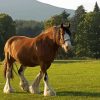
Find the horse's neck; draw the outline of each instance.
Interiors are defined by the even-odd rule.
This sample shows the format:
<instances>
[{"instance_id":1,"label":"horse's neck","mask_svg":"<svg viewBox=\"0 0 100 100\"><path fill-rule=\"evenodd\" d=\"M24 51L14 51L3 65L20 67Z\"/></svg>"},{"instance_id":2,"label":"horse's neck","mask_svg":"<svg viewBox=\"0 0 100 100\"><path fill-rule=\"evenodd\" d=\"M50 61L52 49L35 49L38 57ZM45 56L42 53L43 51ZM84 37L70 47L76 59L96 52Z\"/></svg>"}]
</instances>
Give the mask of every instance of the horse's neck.
<instances>
[{"instance_id":1,"label":"horse's neck","mask_svg":"<svg viewBox=\"0 0 100 100\"><path fill-rule=\"evenodd\" d=\"M48 29L41 33L41 34L37 37L42 39L47 38L51 41L52 41L52 42L55 47L59 47L57 42L56 35L57 30L54 30L54 27L52 27Z\"/></svg>"},{"instance_id":2,"label":"horse's neck","mask_svg":"<svg viewBox=\"0 0 100 100\"><path fill-rule=\"evenodd\" d=\"M46 33L47 37L51 40L49 41L52 41L52 44L55 50L58 50L59 46L57 43L56 38L56 34L53 29L52 27L51 30L49 30L47 34Z\"/></svg>"}]
</instances>

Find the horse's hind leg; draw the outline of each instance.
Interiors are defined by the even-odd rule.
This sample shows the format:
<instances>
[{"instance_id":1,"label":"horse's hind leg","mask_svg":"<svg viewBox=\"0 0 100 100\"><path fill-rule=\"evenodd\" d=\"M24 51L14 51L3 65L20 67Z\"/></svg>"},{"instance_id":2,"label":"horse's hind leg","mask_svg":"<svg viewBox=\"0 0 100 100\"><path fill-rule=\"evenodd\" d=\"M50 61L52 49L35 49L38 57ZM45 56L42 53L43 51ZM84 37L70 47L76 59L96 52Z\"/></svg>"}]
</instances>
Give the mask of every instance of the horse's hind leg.
<instances>
[{"instance_id":1,"label":"horse's hind leg","mask_svg":"<svg viewBox=\"0 0 100 100\"><path fill-rule=\"evenodd\" d=\"M40 72L36 77L33 83L29 88L30 93L37 94L39 94L40 93L39 88L40 80L41 80L43 76L43 72L41 70Z\"/></svg>"},{"instance_id":2,"label":"horse's hind leg","mask_svg":"<svg viewBox=\"0 0 100 100\"><path fill-rule=\"evenodd\" d=\"M6 81L3 91L5 93L10 93L14 92L13 88L12 88L10 83L10 79L12 76L12 67L13 67L12 63L10 63L7 61L5 61L4 67L5 67L4 71L6 79Z\"/></svg>"},{"instance_id":3,"label":"horse's hind leg","mask_svg":"<svg viewBox=\"0 0 100 100\"><path fill-rule=\"evenodd\" d=\"M29 86L28 82L24 76L24 72L26 68L25 66L21 65L19 70L18 71L20 78L20 83L21 89L25 91L29 91Z\"/></svg>"}]
</instances>

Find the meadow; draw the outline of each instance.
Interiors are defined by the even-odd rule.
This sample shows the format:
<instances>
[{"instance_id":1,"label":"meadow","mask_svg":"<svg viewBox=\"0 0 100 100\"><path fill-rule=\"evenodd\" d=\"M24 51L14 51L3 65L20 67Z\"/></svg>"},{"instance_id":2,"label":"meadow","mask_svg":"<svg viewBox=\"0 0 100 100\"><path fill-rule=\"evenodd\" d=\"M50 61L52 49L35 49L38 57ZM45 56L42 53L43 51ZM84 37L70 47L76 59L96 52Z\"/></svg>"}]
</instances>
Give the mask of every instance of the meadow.
<instances>
[{"instance_id":1,"label":"meadow","mask_svg":"<svg viewBox=\"0 0 100 100\"><path fill-rule=\"evenodd\" d=\"M66 61L55 61L51 66L48 71L49 79L49 81L52 87L53 87L57 94L57 96L50 96L44 97L43 95L43 91L44 85L43 80L41 81L40 86L41 93L39 94L32 94L25 92L22 91L19 86L19 79L18 74L14 74L14 79L10 81L14 89L16 90L15 93L8 94L4 94L3 92L3 88L5 83L5 80L3 76L3 66L1 61L0 66L0 100L100 100L100 60L68 60ZM28 79L30 84L31 84L34 79L38 73L40 69L38 68L40 67L37 67L33 68L27 68L26 72L25 70L25 75L27 79ZM16 67L15 68L16 70Z\"/></svg>"}]
</instances>

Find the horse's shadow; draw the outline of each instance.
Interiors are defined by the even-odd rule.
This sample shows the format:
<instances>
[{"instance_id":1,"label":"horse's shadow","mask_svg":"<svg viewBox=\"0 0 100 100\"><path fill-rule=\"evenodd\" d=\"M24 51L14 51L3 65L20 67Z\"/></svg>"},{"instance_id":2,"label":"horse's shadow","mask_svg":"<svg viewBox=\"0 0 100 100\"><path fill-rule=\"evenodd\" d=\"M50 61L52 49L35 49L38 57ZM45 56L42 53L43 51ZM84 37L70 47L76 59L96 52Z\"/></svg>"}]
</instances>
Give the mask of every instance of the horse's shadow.
<instances>
[{"instance_id":1,"label":"horse's shadow","mask_svg":"<svg viewBox=\"0 0 100 100\"><path fill-rule=\"evenodd\" d=\"M100 92L89 92L75 91L63 91L55 93L58 95L56 96L78 96L91 97L98 97L96 98L100 97ZM26 94L31 94L28 92L14 92L16 93L23 94L21 93ZM42 90L40 94L43 94L43 92Z\"/></svg>"},{"instance_id":2,"label":"horse's shadow","mask_svg":"<svg viewBox=\"0 0 100 100\"><path fill-rule=\"evenodd\" d=\"M76 91L60 91L62 92L57 92L57 95L60 96L81 96L94 97L100 97L100 92L88 92Z\"/></svg>"}]
</instances>

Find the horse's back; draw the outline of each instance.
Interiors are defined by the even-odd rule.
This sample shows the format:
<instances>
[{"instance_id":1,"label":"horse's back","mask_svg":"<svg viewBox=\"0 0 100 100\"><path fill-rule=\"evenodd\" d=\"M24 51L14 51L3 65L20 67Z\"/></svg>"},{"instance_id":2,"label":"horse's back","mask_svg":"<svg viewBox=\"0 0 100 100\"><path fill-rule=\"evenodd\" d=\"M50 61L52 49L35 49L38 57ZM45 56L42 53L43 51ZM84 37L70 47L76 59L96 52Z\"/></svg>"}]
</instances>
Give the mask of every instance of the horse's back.
<instances>
[{"instance_id":1,"label":"horse's back","mask_svg":"<svg viewBox=\"0 0 100 100\"><path fill-rule=\"evenodd\" d=\"M34 39L23 36L14 36L12 37L6 42L4 50L5 50L5 56L7 52L8 53L9 53L11 57L15 59L15 60L19 62L23 62L25 59L25 62L29 59L33 58L31 57L32 55L33 47L32 49L33 45L33 40Z\"/></svg>"},{"instance_id":2,"label":"horse's back","mask_svg":"<svg viewBox=\"0 0 100 100\"><path fill-rule=\"evenodd\" d=\"M24 36L14 36L10 38L9 38L7 42L7 43L11 44L13 42L20 41L20 42L24 40L25 41L26 40L30 40L31 38Z\"/></svg>"},{"instance_id":3,"label":"horse's back","mask_svg":"<svg viewBox=\"0 0 100 100\"><path fill-rule=\"evenodd\" d=\"M6 43L4 48L4 52L9 52L16 47L16 49L20 48L21 45L30 40L30 38L23 36L14 36L10 38L9 38Z\"/></svg>"}]
</instances>

